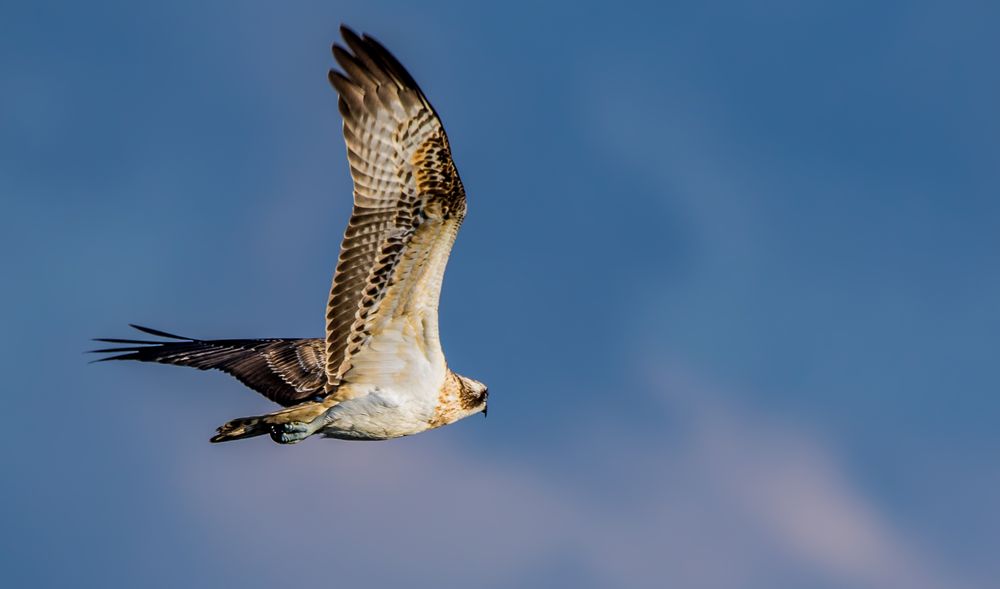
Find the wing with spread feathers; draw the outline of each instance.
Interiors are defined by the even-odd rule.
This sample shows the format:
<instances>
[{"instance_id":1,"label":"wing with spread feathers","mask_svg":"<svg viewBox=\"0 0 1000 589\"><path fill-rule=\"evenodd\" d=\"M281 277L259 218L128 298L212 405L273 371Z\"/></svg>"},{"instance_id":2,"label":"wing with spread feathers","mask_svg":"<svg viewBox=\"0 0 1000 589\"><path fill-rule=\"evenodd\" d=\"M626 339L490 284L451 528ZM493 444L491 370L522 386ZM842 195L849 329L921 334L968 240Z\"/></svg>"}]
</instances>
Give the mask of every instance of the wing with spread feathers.
<instances>
[{"instance_id":1,"label":"wing with spread feathers","mask_svg":"<svg viewBox=\"0 0 1000 589\"><path fill-rule=\"evenodd\" d=\"M160 341L102 338L95 341L128 345L121 347L101 349L92 352L116 354L97 361L120 360L133 360L195 367L202 370L217 369L232 375L245 385L284 406L298 404L322 392L326 379L324 369L324 342L319 339L246 339L200 340L180 336L149 328L133 325L136 330L171 341Z\"/></svg>"},{"instance_id":2,"label":"wing with spread feathers","mask_svg":"<svg viewBox=\"0 0 1000 589\"><path fill-rule=\"evenodd\" d=\"M440 356L437 329L437 305L445 263L466 210L465 192L450 153L449 143L438 117L412 77L383 46L369 36L360 37L346 27L341 29L347 48L335 45L332 52L344 73L330 71L330 81L339 93L339 108L344 120L343 130L354 186L354 210L344 237L330 294L326 318L326 358L327 392L334 392L344 379L397 379L413 366L399 356L415 349L427 356Z\"/></svg>"}]
</instances>

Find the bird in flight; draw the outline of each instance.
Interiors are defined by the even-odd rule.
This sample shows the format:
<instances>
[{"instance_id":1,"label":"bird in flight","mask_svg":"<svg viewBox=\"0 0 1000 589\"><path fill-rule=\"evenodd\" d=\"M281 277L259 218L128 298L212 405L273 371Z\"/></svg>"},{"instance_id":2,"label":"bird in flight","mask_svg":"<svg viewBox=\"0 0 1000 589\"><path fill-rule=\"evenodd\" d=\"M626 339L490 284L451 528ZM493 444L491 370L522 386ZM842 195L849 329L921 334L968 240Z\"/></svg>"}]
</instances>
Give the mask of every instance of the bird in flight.
<instances>
[{"instance_id":1,"label":"bird in flight","mask_svg":"<svg viewBox=\"0 0 1000 589\"><path fill-rule=\"evenodd\" d=\"M115 354L99 360L134 360L222 370L285 408L266 415L235 419L219 427L211 442L230 441L267 434L277 443L294 444L314 434L346 440L382 440L420 433L487 410L487 385L449 370L441 347L438 329L439 296L448 256L466 213L466 195L450 153L449 141L434 109L407 70L374 38L340 27L345 46L333 45L333 55L343 72L331 70L328 78L339 95L338 103L353 183L353 211L344 236L328 300L325 339L192 339L137 325L131 326L160 340L97 339L124 346L94 351Z\"/></svg>"}]
</instances>

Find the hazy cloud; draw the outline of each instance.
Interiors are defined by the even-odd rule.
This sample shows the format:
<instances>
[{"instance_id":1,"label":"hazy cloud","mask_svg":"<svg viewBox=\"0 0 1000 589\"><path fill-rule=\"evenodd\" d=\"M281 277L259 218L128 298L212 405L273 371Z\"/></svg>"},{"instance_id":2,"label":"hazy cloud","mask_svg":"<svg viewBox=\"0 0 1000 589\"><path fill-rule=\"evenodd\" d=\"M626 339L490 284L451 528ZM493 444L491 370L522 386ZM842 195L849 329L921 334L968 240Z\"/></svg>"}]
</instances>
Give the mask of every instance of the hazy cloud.
<instances>
[{"instance_id":1,"label":"hazy cloud","mask_svg":"<svg viewBox=\"0 0 1000 589\"><path fill-rule=\"evenodd\" d=\"M772 587L801 582L814 586L863 587L958 587L958 583L941 579L933 561L910 545L854 482L824 440L803 427L739 408L708 388L670 372L658 374L651 386L665 418L683 416L681 431L603 437L600 416L578 425L573 434L600 482L585 488L534 465L453 447L434 434L397 443L351 444L314 440L290 450L250 441L250 449L199 453L196 463L177 464L176 481L198 481L188 487L193 513L209 545L227 545L231 555L270 553L279 561L325 562L299 580L317 581L329 573L341 580L401 582L413 576L453 587L483 582L484 570L497 584L523 583L556 562L560 578L572 572L599 585L733 587ZM270 568L259 571L265 578L274 574ZM627 501L601 500L610 495Z\"/></svg>"}]
</instances>

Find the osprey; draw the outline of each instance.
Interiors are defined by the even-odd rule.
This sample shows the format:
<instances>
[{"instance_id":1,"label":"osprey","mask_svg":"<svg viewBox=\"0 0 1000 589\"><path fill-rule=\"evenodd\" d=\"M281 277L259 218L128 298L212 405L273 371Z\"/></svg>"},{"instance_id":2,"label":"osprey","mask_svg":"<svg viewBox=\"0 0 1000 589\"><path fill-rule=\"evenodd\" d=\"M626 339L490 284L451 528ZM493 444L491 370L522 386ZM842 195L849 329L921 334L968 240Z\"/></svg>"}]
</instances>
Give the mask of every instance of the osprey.
<instances>
[{"instance_id":1,"label":"osprey","mask_svg":"<svg viewBox=\"0 0 1000 589\"><path fill-rule=\"evenodd\" d=\"M115 354L101 359L155 362L223 371L286 408L266 415L235 419L219 427L211 442L221 442L269 434L277 443L295 443L317 433L337 439L380 440L420 433L487 410L487 386L448 369L438 334L438 302L447 259L466 212L466 195L450 153L449 143L437 114L407 70L374 38L340 27L346 48L335 44L331 50L343 73L331 69L329 80L337 92L353 186L354 209L344 236L328 300L325 339L200 340L135 325L131 326L161 340L97 339L126 346L94 351Z\"/></svg>"}]
</instances>

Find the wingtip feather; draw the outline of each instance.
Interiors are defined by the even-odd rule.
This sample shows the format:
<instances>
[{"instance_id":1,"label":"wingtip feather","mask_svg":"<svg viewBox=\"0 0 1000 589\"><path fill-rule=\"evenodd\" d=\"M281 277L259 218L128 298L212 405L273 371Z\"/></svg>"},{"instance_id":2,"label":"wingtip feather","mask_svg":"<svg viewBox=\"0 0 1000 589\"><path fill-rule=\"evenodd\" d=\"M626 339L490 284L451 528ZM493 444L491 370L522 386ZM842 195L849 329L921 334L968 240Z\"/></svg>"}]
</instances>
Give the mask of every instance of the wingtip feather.
<instances>
[{"instance_id":1,"label":"wingtip feather","mask_svg":"<svg viewBox=\"0 0 1000 589\"><path fill-rule=\"evenodd\" d=\"M182 336L151 328L130 323L129 326L137 330L147 334L170 339L193 341L197 341L192 338Z\"/></svg>"}]
</instances>

